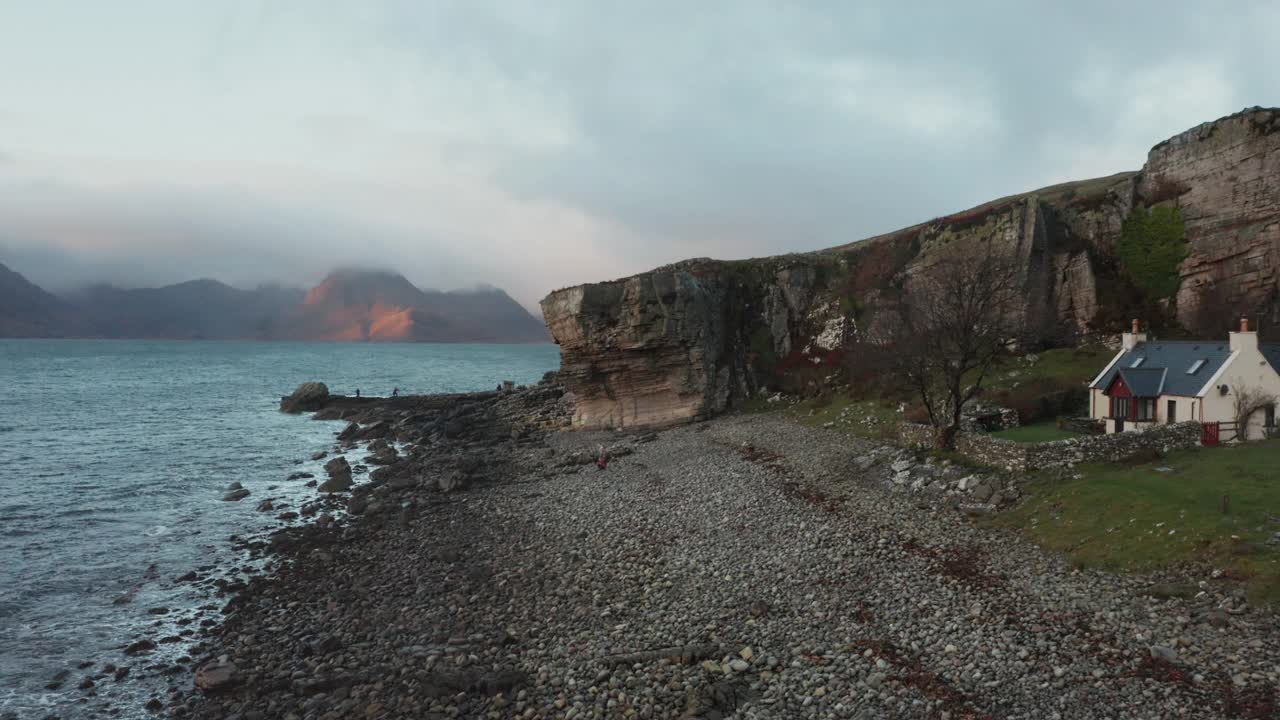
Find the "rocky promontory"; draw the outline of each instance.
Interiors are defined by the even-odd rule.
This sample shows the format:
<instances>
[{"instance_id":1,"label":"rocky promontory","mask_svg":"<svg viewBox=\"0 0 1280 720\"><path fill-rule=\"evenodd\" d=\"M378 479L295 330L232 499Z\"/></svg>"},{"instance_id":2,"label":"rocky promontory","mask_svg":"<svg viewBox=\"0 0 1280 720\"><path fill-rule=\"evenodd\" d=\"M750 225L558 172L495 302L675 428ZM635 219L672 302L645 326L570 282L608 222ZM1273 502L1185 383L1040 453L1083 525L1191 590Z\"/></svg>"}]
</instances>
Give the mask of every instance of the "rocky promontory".
<instances>
[{"instance_id":1,"label":"rocky promontory","mask_svg":"<svg viewBox=\"0 0 1280 720\"><path fill-rule=\"evenodd\" d=\"M1128 318L1159 311L1190 329L1245 312L1259 318L1280 318L1280 126L1280 109L1252 108L1180 134L1154 147L1142 170L1054 186L996 201L881 236L818 252L742 261L690 260L628 278L573 287L551 293L541 304L547 325L561 349L563 381L577 399L575 427L596 428L660 425L711 416L766 386L803 386L839 370L847 339L873 336L880 310L916 269L989 246L1019 259L1025 304L1018 308L1028 343L1070 343L1093 333L1112 333ZM1159 299L1142 294L1115 248L1125 222L1135 209L1175 208L1184 223L1188 257L1169 271L1177 276L1177 294Z\"/></svg>"}]
</instances>

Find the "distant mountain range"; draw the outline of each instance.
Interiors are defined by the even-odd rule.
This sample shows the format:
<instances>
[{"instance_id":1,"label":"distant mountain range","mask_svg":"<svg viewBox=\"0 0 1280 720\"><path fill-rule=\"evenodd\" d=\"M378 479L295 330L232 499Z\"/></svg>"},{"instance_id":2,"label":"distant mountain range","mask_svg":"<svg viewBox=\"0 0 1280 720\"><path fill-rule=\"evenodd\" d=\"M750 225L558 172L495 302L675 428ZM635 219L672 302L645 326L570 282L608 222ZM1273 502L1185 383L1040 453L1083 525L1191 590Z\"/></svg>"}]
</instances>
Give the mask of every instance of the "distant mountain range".
<instances>
[{"instance_id":1,"label":"distant mountain range","mask_svg":"<svg viewBox=\"0 0 1280 720\"><path fill-rule=\"evenodd\" d=\"M225 339L517 343L549 341L545 326L500 289L488 287L446 292L419 289L397 273L359 270L336 270L310 291L269 285L245 291L208 278L157 288L125 289L100 284L57 297L0 263L0 337L78 337L180 339Z\"/></svg>"}]
</instances>

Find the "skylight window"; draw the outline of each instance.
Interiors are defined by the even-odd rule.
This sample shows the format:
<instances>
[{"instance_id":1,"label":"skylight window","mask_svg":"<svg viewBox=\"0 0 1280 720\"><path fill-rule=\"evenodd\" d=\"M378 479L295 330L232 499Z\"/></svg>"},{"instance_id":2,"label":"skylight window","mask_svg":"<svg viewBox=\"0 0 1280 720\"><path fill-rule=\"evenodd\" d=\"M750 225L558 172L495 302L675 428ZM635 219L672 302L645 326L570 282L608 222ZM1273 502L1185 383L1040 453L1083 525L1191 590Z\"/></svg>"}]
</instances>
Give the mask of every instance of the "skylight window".
<instances>
[{"instance_id":1,"label":"skylight window","mask_svg":"<svg viewBox=\"0 0 1280 720\"><path fill-rule=\"evenodd\" d=\"M1138 368L1145 361L1145 357L1140 356L1133 360L1129 368Z\"/></svg>"},{"instance_id":2,"label":"skylight window","mask_svg":"<svg viewBox=\"0 0 1280 720\"><path fill-rule=\"evenodd\" d=\"M1206 359L1197 359L1191 366L1188 370L1186 374L1191 375L1195 374L1203 367L1206 362Z\"/></svg>"}]
</instances>

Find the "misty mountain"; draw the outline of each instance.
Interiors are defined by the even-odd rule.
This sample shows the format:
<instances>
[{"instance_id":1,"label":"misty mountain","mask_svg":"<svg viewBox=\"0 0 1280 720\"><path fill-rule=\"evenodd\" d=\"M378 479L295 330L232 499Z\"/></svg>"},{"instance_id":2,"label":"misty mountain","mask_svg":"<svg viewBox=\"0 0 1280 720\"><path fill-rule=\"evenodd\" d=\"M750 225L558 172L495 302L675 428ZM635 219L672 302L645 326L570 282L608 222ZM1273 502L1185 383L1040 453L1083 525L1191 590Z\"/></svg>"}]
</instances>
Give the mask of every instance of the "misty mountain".
<instances>
[{"instance_id":1,"label":"misty mountain","mask_svg":"<svg viewBox=\"0 0 1280 720\"><path fill-rule=\"evenodd\" d=\"M30 282L20 274L0 263L0 337L56 337L85 334L89 328L71 305Z\"/></svg>"},{"instance_id":2,"label":"misty mountain","mask_svg":"<svg viewBox=\"0 0 1280 720\"><path fill-rule=\"evenodd\" d=\"M501 290L494 288L447 292L421 290L396 273L352 270L335 271L310 291L269 285L245 291L208 278L156 288L125 289L98 284L57 298L0 264L0 337L83 337L177 339L224 339L454 342L541 342L549 340L543 324Z\"/></svg>"},{"instance_id":3,"label":"misty mountain","mask_svg":"<svg viewBox=\"0 0 1280 720\"><path fill-rule=\"evenodd\" d=\"M220 339L269 339L282 332L280 324L291 307L300 303L304 295L301 290L267 287L251 290L240 290L214 280L201 279L158 288L122 289L106 285L97 285L66 295L66 299L76 307L100 337L117 338Z\"/></svg>"},{"instance_id":4,"label":"misty mountain","mask_svg":"<svg viewBox=\"0 0 1280 720\"><path fill-rule=\"evenodd\" d=\"M500 289L492 288L446 292L419 289L397 274L383 271L341 270L333 272L307 294L301 308L290 316L287 333L291 337L301 339L440 342L541 342L549 339L544 325Z\"/></svg>"}]
</instances>

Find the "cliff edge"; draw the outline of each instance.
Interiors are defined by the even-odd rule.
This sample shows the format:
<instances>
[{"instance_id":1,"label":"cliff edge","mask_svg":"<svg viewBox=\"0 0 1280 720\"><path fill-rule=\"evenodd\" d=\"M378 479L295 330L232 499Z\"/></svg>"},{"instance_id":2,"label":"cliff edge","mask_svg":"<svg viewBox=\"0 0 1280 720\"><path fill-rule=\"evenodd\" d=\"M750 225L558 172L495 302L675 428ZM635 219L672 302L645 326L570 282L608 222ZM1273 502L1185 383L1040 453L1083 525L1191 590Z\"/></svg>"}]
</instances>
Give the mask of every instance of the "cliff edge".
<instances>
[{"instance_id":1,"label":"cliff edge","mask_svg":"<svg viewBox=\"0 0 1280 720\"><path fill-rule=\"evenodd\" d=\"M1117 328L1139 297L1188 328L1211 306L1280 322L1280 290L1275 269L1280 266L1280 109L1251 108L1182 133L1153 147L1142 170L1054 186L997 200L889 234L817 252L741 261L689 260L627 278L554 291L541 302L547 326L561 350L561 377L576 399L575 428L602 428L662 425L708 417L765 388L811 385L839 370L846 341L875 326L877 308L914 270L988 243L1019 258L1024 287L1023 323L1032 342L1069 343L1096 331ZM1188 255L1175 270L1180 280L1176 294L1166 298L1143 298L1115 249L1125 220L1135 209L1175 207L1184 221Z\"/></svg>"}]
</instances>

